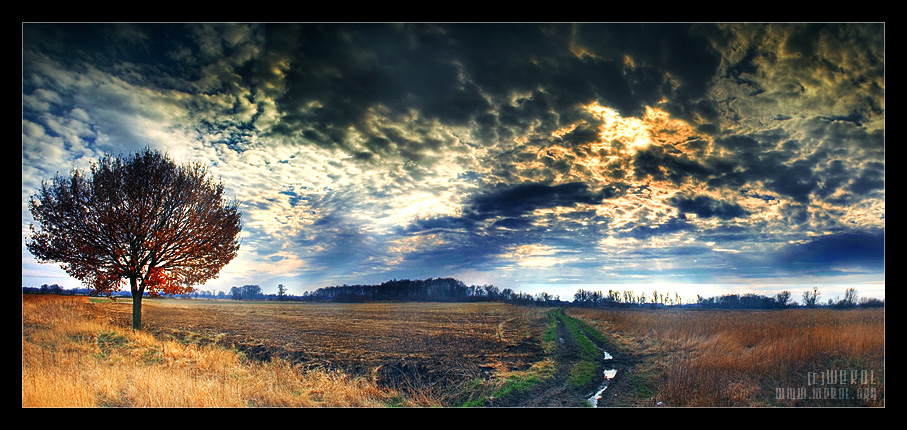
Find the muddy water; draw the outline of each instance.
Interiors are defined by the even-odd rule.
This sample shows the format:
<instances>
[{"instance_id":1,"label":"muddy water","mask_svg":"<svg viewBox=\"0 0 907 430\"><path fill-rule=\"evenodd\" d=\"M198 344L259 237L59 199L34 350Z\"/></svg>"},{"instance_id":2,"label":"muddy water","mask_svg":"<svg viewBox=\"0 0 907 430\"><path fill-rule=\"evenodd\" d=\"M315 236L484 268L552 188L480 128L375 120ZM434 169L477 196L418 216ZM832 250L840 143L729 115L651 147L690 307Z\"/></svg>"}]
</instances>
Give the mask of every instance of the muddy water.
<instances>
[{"instance_id":1,"label":"muddy water","mask_svg":"<svg viewBox=\"0 0 907 430\"><path fill-rule=\"evenodd\" d=\"M590 405L594 407L598 406L598 401L602 398L603 394L608 387L612 379L616 376L617 370L615 369L606 369L603 373L604 380L602 384L596 392L590 397L587 400ZM607 351L602 350L603 356L603 360L607 361L613 358Z\"/></svg>"}]
</instances>

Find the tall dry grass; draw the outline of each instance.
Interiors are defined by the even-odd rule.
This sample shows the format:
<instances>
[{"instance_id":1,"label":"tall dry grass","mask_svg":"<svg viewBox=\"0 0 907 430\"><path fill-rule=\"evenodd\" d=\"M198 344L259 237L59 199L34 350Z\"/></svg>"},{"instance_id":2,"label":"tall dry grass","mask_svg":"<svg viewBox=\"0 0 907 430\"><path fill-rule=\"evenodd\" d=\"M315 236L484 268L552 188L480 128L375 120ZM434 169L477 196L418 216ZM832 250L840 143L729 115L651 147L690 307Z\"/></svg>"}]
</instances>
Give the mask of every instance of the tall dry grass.
<instances>
[{"instance_id":1,"label":"tall dry grass","mask_svg":"<svg viewBox=\"0 0 907 430\"><path fill-rule=\"evenodd\" d=\"M43 295L25 295L22 302L22 407L370 407L379 407L394 404L406 406L417 405L416 401L401 399L398 393L380 388L370 380L318 369L307 369L277 360L268 363L252 362L233 351L213 346L202 347L171 341L161 341L144 332L135 332L112 325L103 316L93 312L87 297Z\"/></svg>"},{"instance_id":2,"label":"tall dry grass","mask_svg":"<svg viewBox=\"0 0 907 430\"><path fill-rule=\"evenodd\" d=\"M658 379L657 400L675 406L884 406L884 309L829 310L825 309L795 309L771 311L617 310L577 310L570 312L592 322L647 359L641 368ZM821 373L831 370L871 371L872 384L835 384L836 398L828 398L828 391L816 391L830 387L821 385ZM839 398L843 392L848 398Z\"/></svg>"}]
</instances>

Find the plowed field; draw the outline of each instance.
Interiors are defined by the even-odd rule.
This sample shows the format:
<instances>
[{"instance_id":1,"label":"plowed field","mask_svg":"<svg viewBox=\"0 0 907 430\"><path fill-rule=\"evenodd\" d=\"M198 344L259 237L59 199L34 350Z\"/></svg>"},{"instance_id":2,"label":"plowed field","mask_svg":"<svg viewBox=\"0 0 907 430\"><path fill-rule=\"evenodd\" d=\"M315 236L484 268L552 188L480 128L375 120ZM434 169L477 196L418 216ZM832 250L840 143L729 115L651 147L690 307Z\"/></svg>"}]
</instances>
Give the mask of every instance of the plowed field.
<instances>
[{"instance_id":1,"label":"plowed field","mask_svg":"<svg viewBox=\"0 0 907 430\"><path fill-rule=\"evenodd\" d=\"M540 336L545 324L545 309L494 303L379 303L361 304L254 302L156 299L143 301L143 329L164 337L172 337L185 342L214 343L238 349L251 358L266 360L279 357L292 363L325 367L372 378L383 384L405 389L434 391L434 395L442 397L477 377L488 377L495 371L523 370L544 357ZM106 306L121 325L130 326L132 304L119 302Z\"/></svg>"}]
</instances>

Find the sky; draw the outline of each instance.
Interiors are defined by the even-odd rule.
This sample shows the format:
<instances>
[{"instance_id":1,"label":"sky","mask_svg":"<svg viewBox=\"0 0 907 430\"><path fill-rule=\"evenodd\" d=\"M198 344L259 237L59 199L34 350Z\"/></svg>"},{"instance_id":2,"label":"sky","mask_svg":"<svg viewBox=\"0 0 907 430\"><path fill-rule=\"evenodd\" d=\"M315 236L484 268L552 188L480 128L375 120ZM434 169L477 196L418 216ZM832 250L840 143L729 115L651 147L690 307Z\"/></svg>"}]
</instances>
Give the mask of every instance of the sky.
<instances>
[{"instance_id":1,"label":"sky","mask_svg":"<svg viewBox=\"0 0 907 430\"><path fill-rule=\"evenodd\" d=\"M490 284L532 294L544 291L569 300L577 289L679 293L685 300L733 293L791 291L794 299L817 286L822 300L843 297L844 288L855 288L860 296L884 298L885 174L885 26L881 23L530 23L191 23L130 24L22 23L22 286L56 283L67 288L82 286L54 264L39 264L25 247L32 219L27 202L44 181L86 166L106 154L125 155L147 148L163 151L178 163L202 162L239 205L243 222L239 255L200 289L227 291L233 286L258 285L268 294L283 283L291 295L340 284L375 284L393 279L456 278L470 285Z\"/></svg>"}]
</instances>

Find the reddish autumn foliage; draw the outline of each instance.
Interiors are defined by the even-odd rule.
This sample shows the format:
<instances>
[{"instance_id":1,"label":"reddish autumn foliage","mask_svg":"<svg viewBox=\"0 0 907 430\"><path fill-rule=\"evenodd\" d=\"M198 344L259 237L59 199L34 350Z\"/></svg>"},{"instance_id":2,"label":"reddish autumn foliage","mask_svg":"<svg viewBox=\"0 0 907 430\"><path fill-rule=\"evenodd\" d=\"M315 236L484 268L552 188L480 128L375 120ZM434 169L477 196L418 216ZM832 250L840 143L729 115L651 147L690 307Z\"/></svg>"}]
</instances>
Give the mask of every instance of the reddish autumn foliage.
<instances>
[{"instance_id":1,"label":"reddish autumn foliage","mask_svg":"<svg viewBox=\"0 0 907 430\"><path fill-rule=\"evenodd\" d=\"M30 210L38 226L32 225L28 249L41 262L57 262L68 273L101 293L109 293L120 289L124 280L128 280L134 301L133 326L140 329L140 303L145 291L152 295L190 292L193 287L216 277L221 268L231 261L238 252L241 215L235 203L229 203L224 200L222 183L212 182L201 164L178 165L161 153L148 149L125 158L107 157L92 165L88 176L75 169L69 177L57 176L30 199Z\"/></svg>"},{"instance_id":2,"label":"reddish autumn foliage","mask_svg":"<svg viewBox=\"0 0 907 430\"><path fill-rule=\"evenodd\" d=\"M162 294L167 295L182 294L191 292L192 288L180 282L179 275L174 273L169 273L160 267L150 268L146 281L148 290L146 290L150 296L155 297Z\"/></svg>"}]
</instances>

